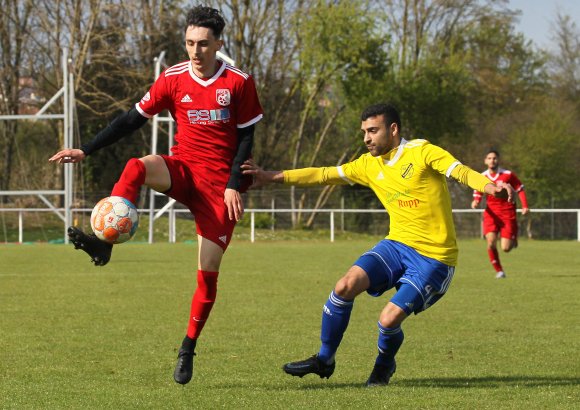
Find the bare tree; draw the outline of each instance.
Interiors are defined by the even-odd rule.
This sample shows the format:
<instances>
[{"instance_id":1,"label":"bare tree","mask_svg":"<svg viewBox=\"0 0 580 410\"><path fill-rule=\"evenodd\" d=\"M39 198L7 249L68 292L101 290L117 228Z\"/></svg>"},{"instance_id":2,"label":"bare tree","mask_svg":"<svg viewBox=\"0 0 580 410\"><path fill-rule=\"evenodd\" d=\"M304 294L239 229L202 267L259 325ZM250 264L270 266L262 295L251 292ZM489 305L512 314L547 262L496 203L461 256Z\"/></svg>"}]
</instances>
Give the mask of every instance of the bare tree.
<instances>
[{"instance_id":1,"label":"bare tree","mask_svg":"<svg viewBox=\"0 0 580 410\"><path fill-rule=\"evenodd\" d=\"M19 100L19 81L28 62L27 55L28 50L27 45L29 37L29 19L34 7L33 1L0 0L0 46L0 114L9 115L18 114ZM11 181L15 143L15 137L18 131L18 121L2 121L0 125L0 147L2 162L0 169L0 190L8 189Z\"/></svg>"},{"instance_id":2,"label":"bare tree","mask_svg":"<svg viewBox=\"0 0 580 410\"><path fill-rule=\"evenodd\" d=\"M552 80L554 86L559 94L570 101L576 103L580 108L580 31L570 16L558 13L556 19L554 27L554 39L558 47L557 53L553 53L551 58Z\"/></svg>"},{"instance_id":3,"label":"bare tree","mask_svg":"<svg viewBox=\"0 0 580 410\"><path fill-rule=\"evenodd\" d=\"M412 68L417 66L420 59L425 57L424 53L429 53L432 47L451 46L458 33L476 25L484 18L502 18L508 26L512 24L512 19L518 14L506 8L510 3L506 0L385 0L374 5L378 14L383 16L386 23L386 30L394 39L396 61L399 69Z\"/></svg>"}]
</instances>

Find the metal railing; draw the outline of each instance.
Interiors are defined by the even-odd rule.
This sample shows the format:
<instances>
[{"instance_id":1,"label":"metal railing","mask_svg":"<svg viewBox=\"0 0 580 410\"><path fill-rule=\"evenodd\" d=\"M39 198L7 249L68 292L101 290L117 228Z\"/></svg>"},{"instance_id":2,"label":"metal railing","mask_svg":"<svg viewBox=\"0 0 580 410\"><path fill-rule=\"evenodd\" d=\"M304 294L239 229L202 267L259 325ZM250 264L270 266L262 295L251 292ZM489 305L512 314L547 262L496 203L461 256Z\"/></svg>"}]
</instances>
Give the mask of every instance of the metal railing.
<instances>
[{"instance_id":1,"label":"metal railing","mask_svg":"<svg viewBox=\"0 0 580 410\"><path fill-rule=\"evenodd\" d=\"M329 240L334 243L335 237L335 218L337 214L372 213L386 214L385 210L379 209L303 209L299 210L287 209L255 208L257 209L246 209L245 213L250 215L250 242L256 242L256 225L255 214L260 213L272 214L297 212L308 213L315 212L321 214L328 214L329 220ZM24 243L24 219L26 213L37 212L50 212L58 214L62 220L66 223L64 216L65 208L0 208L0 213L14 212L18 214L18 243ZM169 226L168 239L170 243L176 242L176 215L179 213L191 213L186 209L179 209L171 208L166 210L162 209L157 209L154 218L157 219L163 215L163 210L167 214ZM577 227L576 240L580 242L580 209L530 209L531 214L548 213L576 213L577 217ZM483 209L453 209L452 213L482 213ZM93 209L85 208L73 208L69 210L71 214L86 213L90 213ZM148 214L149 209L139 209L139 212L144 215ZM66 225L64 230L66 233Z\"/></svg>"}]
</instances>

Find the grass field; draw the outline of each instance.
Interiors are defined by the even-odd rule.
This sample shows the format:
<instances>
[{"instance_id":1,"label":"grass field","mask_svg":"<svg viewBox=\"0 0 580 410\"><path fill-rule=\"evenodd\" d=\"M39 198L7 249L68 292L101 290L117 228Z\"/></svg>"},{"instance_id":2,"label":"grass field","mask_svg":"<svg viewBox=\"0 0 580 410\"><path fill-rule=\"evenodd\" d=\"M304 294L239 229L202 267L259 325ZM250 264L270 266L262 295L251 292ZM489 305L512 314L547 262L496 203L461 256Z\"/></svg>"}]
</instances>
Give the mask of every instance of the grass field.
<instances>
[{"instance_id":1,"label":"grass field","mask_svg":"<svg viewBox=\"0 0 580 410\"><path fill-rule=\"evenodd\" d=\"M65 245L0 245L0 408L228 409L359 409L571 409L580 407L580 299L580 243L523 241L517 251L502 257L509 278L495 281L482 240L460 241L461 254L458 269L448 294L436 306L404 323L406 339L398 356L398 369L388 388L363 388L375 358L378 314L390 294L377 299L362 295L357 299L349 328L338 353L336 373L327 381L317 377L291 378L280 370L284 362L305 358L317 351L321 308L334 284L360 253L373 244L365 239L333 242L311 241L234 242L226 255L221 273L218 300L198 345L194 378L186 387L173 383L172 374L178 348L184 334L194 282L196 244L129 244L116 247L112 263L102 268L94 268L83 253Z\"/></svg>"}]
</instances>

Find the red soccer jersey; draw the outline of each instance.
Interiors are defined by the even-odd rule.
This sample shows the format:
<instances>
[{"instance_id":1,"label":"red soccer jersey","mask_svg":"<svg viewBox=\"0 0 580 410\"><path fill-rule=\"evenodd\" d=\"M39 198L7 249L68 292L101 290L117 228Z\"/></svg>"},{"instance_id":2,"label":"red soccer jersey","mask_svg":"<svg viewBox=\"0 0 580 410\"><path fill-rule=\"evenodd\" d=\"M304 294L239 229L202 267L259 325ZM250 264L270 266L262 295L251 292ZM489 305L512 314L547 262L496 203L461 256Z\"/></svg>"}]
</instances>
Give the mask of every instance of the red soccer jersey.
<instances>
[{"instance_id":1,"label":"red soccer jersey","mask_svg":"<svg viewBox=\"0 0 580 410\"><path fill-rule=\"evenodd\" d=\"M500 181L510 184L518 194L522 203L522 207L527 208L527 201L523 190L524 186L515 174L511 171L500 168L497 173L493 174L488 170L481 173L496 184ZM507 199L497 198L491 195L486 195L487 208L491 210L496 214L500 214L503 212L515 212L516 207L515 202L508 202ZM483 196L482 192L474 191L473 196L476 201L480 202Z\"/></svg>"},{"instance_id":2,"label":"red soccer jersey","mask_svg":"<svg viewBox=\"0 0 580 410\"><path fill-rule=\"evenodd\" d=\"M229 177L233 160L237 151L237 128L244 128L256 123L264 116L252 77L242 71L223 62L214 76L206 79L199 78L193 73L190 60L170 67L161 74L147 93L135 107L144 116L150 118L167 108L177 123L176 144L171 149L174 155L210 171L213 178L225 183Z\"/></svg>"}]
</instances>

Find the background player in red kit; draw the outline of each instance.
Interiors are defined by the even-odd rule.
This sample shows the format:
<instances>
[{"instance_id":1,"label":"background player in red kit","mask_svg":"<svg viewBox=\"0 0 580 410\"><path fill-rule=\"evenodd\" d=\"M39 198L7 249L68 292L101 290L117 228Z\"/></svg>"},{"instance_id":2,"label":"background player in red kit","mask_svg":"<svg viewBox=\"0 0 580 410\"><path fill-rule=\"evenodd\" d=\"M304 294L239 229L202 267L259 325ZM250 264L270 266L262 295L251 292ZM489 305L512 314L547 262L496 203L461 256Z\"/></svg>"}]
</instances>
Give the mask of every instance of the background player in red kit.
<instances>
[{"instance_id":1,"label":"background player in red kit","mask_svg":"<svg viewBox=\"0 0 580 410\"><path fill-rule=\"evenodd\" d=\"M504 252L508 252L517 246L517 236L518 230L516 214L516 206L515 202L511 202L504 199L486 195L486 207L483 216L483 232L486 239L489 258L496 272L496 278L505 278L506 275L501 264L497 247L498 233L501 238L501 247ZM524 186L515 174L511 171L499 167L499 152L491 149L487 154L484 161L488 168L482 174L496 184L500 181L511 185L518 194L522 207L522 215L526 215L529 211L526 195L524 190ZM483 193L474 190L471 207L475 209L479 206Z\"/></svg>"},{"instance_id":2,"label":"background player in red kit","mask_svg":"<svg viewBox=\"0 0 580 410\"><path fill-rule=\"evenodd\" d=\"M240 166L251 154L255 125L263 116L253 79L248 74L217 59L216 54L224 44L220 38L225 22L216 9L199 6L189 11L185 31L185 43L190 60L175 65L164 71L151 88L134 108L116 118L91 141L78 149L64 149L49 159L60 163L79 162L96 150L113 143L144 125L149 118L167 108L177 123L176 145L171 148L174 156L150 155L129 160L111 195L124 197L135 204L140 187L144 184L177 200L187 206L195 217L199 248L198 257L197 288L193 297L187 332L179 352L174 378L177 383L186 384L192 378L194 352L197 340L216 299L218 273L223 255L230 241L236 223L243 215L243 204L240 193L246 188ZM112 246L84 233L75 227L69 227L69 236L74 245L88 253L96 265L103 266L109 261Z\"/></svg>"}]
</instances>

